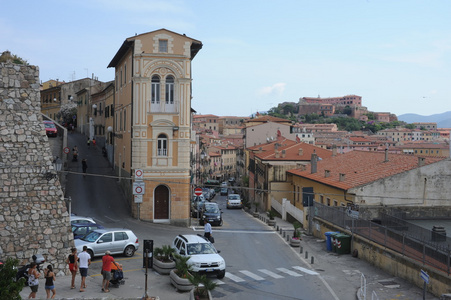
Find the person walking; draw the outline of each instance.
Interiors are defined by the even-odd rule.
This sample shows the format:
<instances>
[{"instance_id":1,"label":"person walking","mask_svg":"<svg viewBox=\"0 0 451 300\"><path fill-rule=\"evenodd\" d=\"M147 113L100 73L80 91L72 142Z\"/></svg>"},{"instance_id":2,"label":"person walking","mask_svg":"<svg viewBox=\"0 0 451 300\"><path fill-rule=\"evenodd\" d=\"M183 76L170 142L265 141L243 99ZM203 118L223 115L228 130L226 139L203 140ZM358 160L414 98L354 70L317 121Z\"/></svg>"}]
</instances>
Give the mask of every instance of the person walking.
<instances>
[{"instance_id":1,"label":"person walking","mask_svg":"<svg viewBox=\"0 0 451 300\"><path fill-rule=\"evenodd\" d=\"M91 141L89 137L87 140L87 145L89 149L90 147Z\"/></svg>"},{"instance_id":2,"label":"person walking","mask_svg":"<svg viewBox=\"0 0 451 300\"><path fill-rule=\"evenodd\" d=\"M54 281L56 280L55 275L53 271L52 265L49 264L46 269L44 269L45 284L45 288L47 296L46 300L47 299L54 299L56 294L55 286L54 285ZM52 296L50 298L50 292L52 292Z\"/></svg>"},{"instance_id":3,"label":"person walking","mask_svg":"<svg viewBox=\"0 0 451 300\"><path fill-rule=\"evenodd\" d=\"M75 247L71 248L71 252L65 262L69 264L69 269L72 275L71 285L71 289L74 289L75 287L75 279L77 272L78 267L77 266L78 258L77 254L77 250Z\"/></svg>"},{"instance_id":4,"label":"person walking","mask_svg":"<svg viewBox=\"0 0 451 300\"><path fill-rule=\"evenodd\" d=\"M38 290L39 285L39 281L38 278L39 278L41 274L37 271L37 266L36 262L31 262L30 267L28 271L28 284L31 290L31 292L29 295L28 299L32 299L36 298L36 294Z\"/></svg>"},{"instance_id":5,"label":"person walking","mask_svg":"<svg viewBox=\"0 0 451 300\"><path fill-rule=\"evenodd\" d=\"M72 150L73 154L73 161L76 161L74 162L78 161L78 150L77 146L74 146Z\"/></svg>"},{"instance_id":6,"label":"person walking","mask_svg":"<svg viewBox=\"0 0 451 300\"><path fill-rule=\"evenodd\" d=\"M87 160L85 157L82 161L82 168L84 175L83 173L84 178L86 176L87 168L88 168L87 164Z\"/></svg>"},{"instance_id":7,"label":"person walking","mask_svg":"<svg viewBox=\"0 0 451 300\"><path fill-rule=\"evenodd\" d=\"M205 220L204 231L204 235L211 243L212 235L212 229L211 225L207 219Z\"/></svg>"},{"instance_id":8,"label":"person walking","mask_svg":"<svg viewBox=\"0 0 451 300\"><path fill-rule=\"evenodd\" d=\"M88 268L91 263L91 257L89 253L87 253L87 246L83 246L83 252L78 255L79 263L79 268L81 277L81 281L80 292L84 292L86 287L86 279L88 271Z\"/></svg>"},{"instance_id":9,"label":"person walking","mask_svg":"<svg viewBox=\"0 0 451 300\"><path fill-rule=\"evenodd\" d=\"M101 272L103 276L102 287L102 291L105 292L109 292L109 283L111 279L111 265L114 261L114 259L111 255L111 251L106 251L104 256L102 258L102 270Z\"/></svg>"},{"instance_id":10,"label":"person walking","mask_svg":"<svg viewBox=\"0 0 451 300\"><path fill-rule=\"evenodd\" d=\"M92 142L93 148L96 149L96 141L94 137L92 140Z\"/></svg>"}]
</instances>

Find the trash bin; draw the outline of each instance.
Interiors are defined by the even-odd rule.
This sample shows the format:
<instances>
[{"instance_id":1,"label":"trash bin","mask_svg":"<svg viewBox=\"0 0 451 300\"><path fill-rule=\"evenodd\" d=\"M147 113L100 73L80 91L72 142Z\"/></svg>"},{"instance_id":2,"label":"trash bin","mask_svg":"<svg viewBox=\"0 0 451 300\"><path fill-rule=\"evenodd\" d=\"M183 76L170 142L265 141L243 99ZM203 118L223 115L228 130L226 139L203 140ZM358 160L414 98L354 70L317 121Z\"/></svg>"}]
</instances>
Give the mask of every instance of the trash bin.
<instances>
[{"instance_id":1,"label":"trash bin","mask_svg":"<svg viewBox=\"0 0 451 300\"><path fill-rule=\"evenodd\" d=\"M441 242L446 241L446 231L444 227L442 226L433 226L432 230L432 234L431 238L433 242Z\"/></svg>"},{"instance_id":2,"label":"trash bin","mask_svg":"<svg viewBox=\"0 0 451 300\"><path fill-rule=\"evenodd\" d=\"M341 233L337 232L332 232L330 236L331 238L332 250L333 252L337 252L337 241L336 237Z\"/></svg>"},{"instance_id":3,"label":"trash bin","mask_svg":"<svg viewBox=\"0 0 451 300\"><path fill-rule=\"evenodd\" d=\"M331 235L335 232L325 232L326 242L326 247L327 251L332 251L332 246Z\"/></svg>"},{"instance_id":4,"label":"trash bin","mask_svg":"<svg viewBox=\"0 0 451 300\"><path fill-rule=\"evenodd\" d=\"M349 254L350 252L351 236L350 236L346 234L338 234L335 236L336 240L336 250L337 254Z\"/></svg>"}]
</instances>

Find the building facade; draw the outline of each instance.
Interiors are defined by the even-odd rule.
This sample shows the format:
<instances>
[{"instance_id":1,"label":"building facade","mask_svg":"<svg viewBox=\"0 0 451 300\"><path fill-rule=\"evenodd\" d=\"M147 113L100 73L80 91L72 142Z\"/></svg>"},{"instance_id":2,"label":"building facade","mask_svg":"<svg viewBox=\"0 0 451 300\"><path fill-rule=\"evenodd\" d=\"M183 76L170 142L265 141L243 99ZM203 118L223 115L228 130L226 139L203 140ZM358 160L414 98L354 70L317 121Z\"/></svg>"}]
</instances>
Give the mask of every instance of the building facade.
<instances>
[{"instance_id":1,"label":"building facade","mask_svg":"<svg viewBox=\"0 0 451 300\"><path fill-rule=\"evenodd\" d=\"M202 42L165 29L161 29L127 38L124 42L108 66L115 68L115 82L114 127L112 131L114 138L114 162L120 176L130 176L134 178L137 171L142 171L142 179L134 179L129 188L133 216L143 220L185 226L189 224L189 209L191 188L190 184L191 170L190 160L192 115L191 114L191 61L202 47ZM135 188L144 184L142 188Z\"/></svg>"}]
</instances>

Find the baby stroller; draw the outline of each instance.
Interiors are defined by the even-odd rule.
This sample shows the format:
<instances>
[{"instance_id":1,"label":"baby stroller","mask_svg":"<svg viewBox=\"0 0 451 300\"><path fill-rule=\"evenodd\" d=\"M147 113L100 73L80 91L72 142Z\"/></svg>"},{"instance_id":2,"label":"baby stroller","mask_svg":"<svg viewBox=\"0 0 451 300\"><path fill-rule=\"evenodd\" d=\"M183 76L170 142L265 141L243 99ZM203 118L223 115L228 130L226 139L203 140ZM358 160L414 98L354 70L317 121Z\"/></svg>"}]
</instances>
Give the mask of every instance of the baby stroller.
<instances>
[{"instance_id":1,"label":"baby stroller","mask_svg":"<svg viewBox=\"0 0 451 300\"><path fill-rule=\"evenodd\" d=\"M112 262L111 275L110 286L117 288L120 286L118 285L123 285L125 282L123 275L123 271L122 266L121 264L117 264L116 262Z\"/></svg>"}]
</instances>

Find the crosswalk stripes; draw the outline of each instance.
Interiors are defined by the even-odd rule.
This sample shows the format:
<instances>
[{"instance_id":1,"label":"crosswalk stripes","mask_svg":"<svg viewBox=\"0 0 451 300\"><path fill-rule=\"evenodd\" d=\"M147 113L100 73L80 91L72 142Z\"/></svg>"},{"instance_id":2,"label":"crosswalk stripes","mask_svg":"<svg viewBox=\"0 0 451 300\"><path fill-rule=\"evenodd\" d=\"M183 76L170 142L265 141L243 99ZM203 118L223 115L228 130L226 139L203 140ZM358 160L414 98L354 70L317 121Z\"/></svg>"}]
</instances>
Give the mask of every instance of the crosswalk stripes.
<instances>
[{"instance_id":1,"label":"crosswalk stripes","mask_svg":"<svg viewBox=\"0 0 451 300\"><path fill-rule=\"evenodd\" d=\"M230 279L235 282L244 282L245 280L239 277L228 272L226 272L225 277L226 277Z\"/></svg>"},{"instance_id":2,"label":"crosswalk stripes","mask_svg":"<svg viewBox=\"0 0 451 300\"><path fill-rule=\"evenodd\" d=\"M294 269L298 270L310 275L318 275L320 274L316 272L299 266L293 266Z\"/></svg>"},{"instance_id":3,"label":"crosswalk stripes","mask_svg":"<svg viewBox=\"0 0 451 300\"><path fill-rule=\"evenodd\" d=\"M273 278L278 279L284 278L284 277L271 271L264 269L259 269L258 271L263 273Z\"/></svg>"},{"instance_id":4,"label":"crosswalk stripes","mask_svg":"<svg viewBox=\"0 0 451 300\"><path fill-rule=\"evenodd\" d=\"M264 278L253 273L245 270L241 270L240 272L249 277L255 280L260 281L264 280Z\"/></svg>"},{"instance_id":5,"label":"crosswalk stripes","mask_svg":"<svg viewBox=\"0 0 451 300\"><path fill-rule=\"evenodd\" d=\"M277 268L278 271L279 269L279 271L294 277L299 277L304 276L300 274L293 271L289 270L285 268Z\"/></svg>"}]
</instances>

